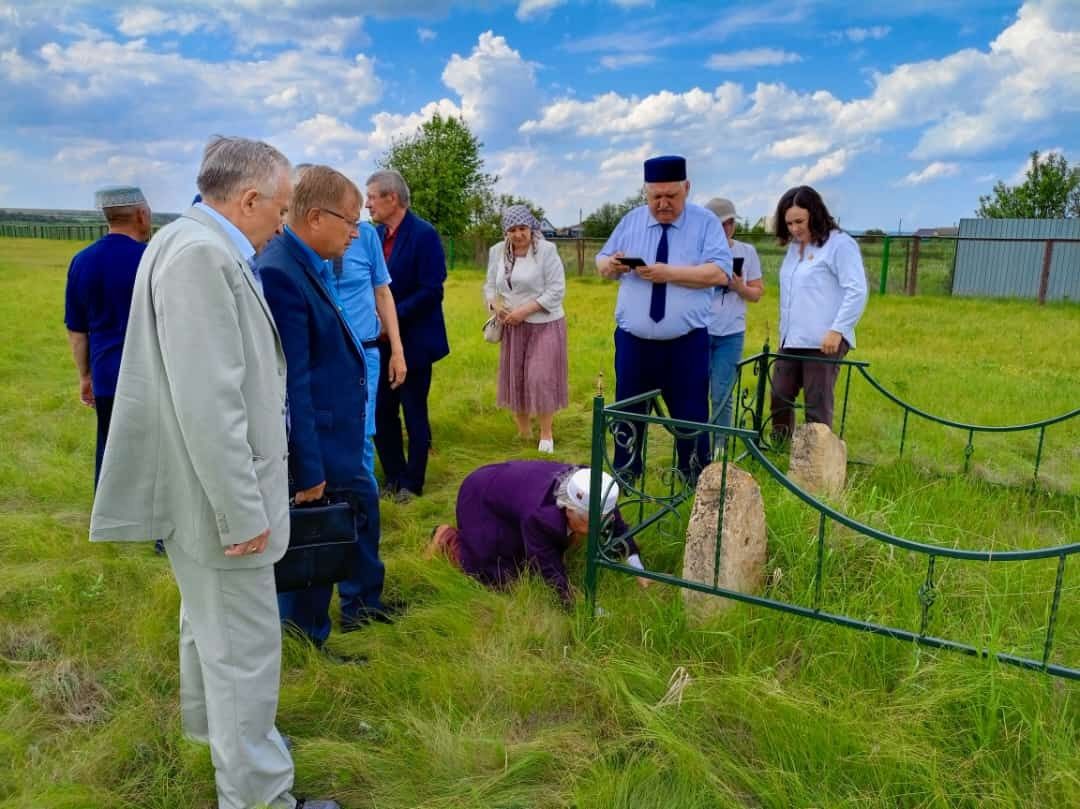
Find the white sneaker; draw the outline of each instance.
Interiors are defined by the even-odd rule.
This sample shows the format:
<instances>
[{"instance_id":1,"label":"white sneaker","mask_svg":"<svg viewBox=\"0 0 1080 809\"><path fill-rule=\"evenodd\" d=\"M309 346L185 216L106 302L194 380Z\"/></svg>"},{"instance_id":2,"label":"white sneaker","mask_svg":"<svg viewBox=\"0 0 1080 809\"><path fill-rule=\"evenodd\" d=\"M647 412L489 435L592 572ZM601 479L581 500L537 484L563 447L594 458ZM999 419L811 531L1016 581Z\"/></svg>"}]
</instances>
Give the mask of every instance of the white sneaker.
<instances>
[{"instance_id":1,"label":"white sneaker","mask_svg":"<svg viewBox=\"0 0 1080 809\"><path fill-rule=\"evenodd\" d=\"M540 439L538 446L538 452L548 454L554 454L554 448L553 439Z\"/></svg>"}]
</instances>

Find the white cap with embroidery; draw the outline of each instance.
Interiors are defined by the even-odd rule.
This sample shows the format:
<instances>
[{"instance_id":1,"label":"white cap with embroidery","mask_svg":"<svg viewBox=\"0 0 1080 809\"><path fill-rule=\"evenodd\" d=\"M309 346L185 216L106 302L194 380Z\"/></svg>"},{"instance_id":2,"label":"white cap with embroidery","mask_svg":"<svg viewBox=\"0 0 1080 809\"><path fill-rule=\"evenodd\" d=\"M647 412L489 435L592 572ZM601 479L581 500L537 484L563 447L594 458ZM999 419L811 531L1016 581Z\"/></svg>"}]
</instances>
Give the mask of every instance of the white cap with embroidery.
<instances>
[{"instance_id":1,"label":"white cap with embroidery","mask_svg":"<svg viewBox=\"0 0 1080 809\"><path fill-rule=\"evenodd\" d=\"M586 467L575 472L567 482L567 497L574 504L576 509L587 514L590 507L590 494L591 470ZM619 490L613 477L605 472L601 472L603 497L602 514L606 515L612 512L616 507L619 495Z\"/></svg>"}]
</instances>

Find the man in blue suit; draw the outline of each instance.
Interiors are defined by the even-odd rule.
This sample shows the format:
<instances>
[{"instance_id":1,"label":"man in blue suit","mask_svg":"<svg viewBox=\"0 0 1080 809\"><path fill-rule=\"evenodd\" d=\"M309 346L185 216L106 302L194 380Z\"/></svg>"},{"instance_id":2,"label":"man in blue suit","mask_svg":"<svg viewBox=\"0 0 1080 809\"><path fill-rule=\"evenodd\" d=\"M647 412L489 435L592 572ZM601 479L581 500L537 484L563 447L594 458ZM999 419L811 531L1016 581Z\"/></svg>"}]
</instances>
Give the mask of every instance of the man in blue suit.
<instances>
[{"instance_id":1,"label":"man in blue suit","mask_svg":"<svg viewBox=\"0 0 1080 809\"><path fill-rule=\"evenodd\" d=\"M378 496L375 483L364 467L366 371L363 353L328 282L333 259L341 257L357 233L361 202L359 190L347 177L326 166L307 167L294 187L287 226L258 257L256 266L281 337L287 364L290 490L297 503L317 500L329 491L349 498L366 519L357 521L358 545L356 567L349 579L338 584L343 628L351 628L385 615L381 597L385 569L378 556L379 532ZM320 587L278 596L282 621L297 626L320 648L332 629L328 613L332 587Z\"/></svg>"},{"instance_id":2,"label":"man in blue suit","mask_svg":"<svg viewBox=\"0 0 1080 809\"><path fill-rule=\"evenodd\" d=\"M443 287L446 277L445 255L438 235L432 225L409 211L410 197L408 186L397 171L381 170L367 179L367 207L376 223L391 278L390 288L395 304L408 375L398 388L380 384L376 402L376 426L375 443L385 476L385 489L402 501L422 494L431 439L427 400L431 385L433 364L450 353L442 309ZM388 379L391 356L390 344L380 341L381 379ZM406 457L399 413L403 415L409 443Z\"/></svg>"}]
</instances>

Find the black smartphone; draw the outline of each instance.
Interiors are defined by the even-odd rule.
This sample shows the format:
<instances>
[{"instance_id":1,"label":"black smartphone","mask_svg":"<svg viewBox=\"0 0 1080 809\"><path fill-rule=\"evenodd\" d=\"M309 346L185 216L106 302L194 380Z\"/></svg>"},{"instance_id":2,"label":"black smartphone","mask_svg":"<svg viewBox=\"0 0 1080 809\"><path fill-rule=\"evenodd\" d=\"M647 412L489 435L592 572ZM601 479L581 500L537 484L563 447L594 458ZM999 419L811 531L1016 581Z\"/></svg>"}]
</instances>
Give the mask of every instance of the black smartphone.
<instances>
[{"instance_id":1,"label":"black smartphone","mask_svg":"<svg viewBox=\"0 0 1080 809\"><path fill-rule=\"evenodd\" d=\"M646 265L646 262L642 259L638 257L630 257L624 256L618 259L623 265L633 268L641 267Z\"/></svg>"},{"instance_id":2,"label":"black smartphone","mask_svg":"<svg viewBox=\"0 0 1080 809\"><path fill-rule=\"evenodd\" d=\"M744 257L733 257L733 275L741 277L743 273Z\"/></svg>"}]
</instances>

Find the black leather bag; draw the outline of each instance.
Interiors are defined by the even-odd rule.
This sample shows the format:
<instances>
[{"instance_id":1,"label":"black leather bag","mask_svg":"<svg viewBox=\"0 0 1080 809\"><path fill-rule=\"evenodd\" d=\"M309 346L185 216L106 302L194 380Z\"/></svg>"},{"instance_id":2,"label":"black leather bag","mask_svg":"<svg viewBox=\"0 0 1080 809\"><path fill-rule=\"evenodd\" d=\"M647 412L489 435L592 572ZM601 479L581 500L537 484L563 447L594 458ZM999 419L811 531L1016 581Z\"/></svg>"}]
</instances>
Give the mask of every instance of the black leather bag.
<instances>
[{"instance_id":1,"label":"black leather bag","mask_svg":"<svg viewBox=\"0 0 1080 809\"><path fill-rule=\"evenodd\" d=\"M355 560L357 531L362 530L367 518L348 497L332 502L327 498L298 506L290 505L290 538L288 550L275 566L276 589L279 593L301 590L313 587L330 585L348 578L351 574Z\"/></svg>"}]
</instances>

